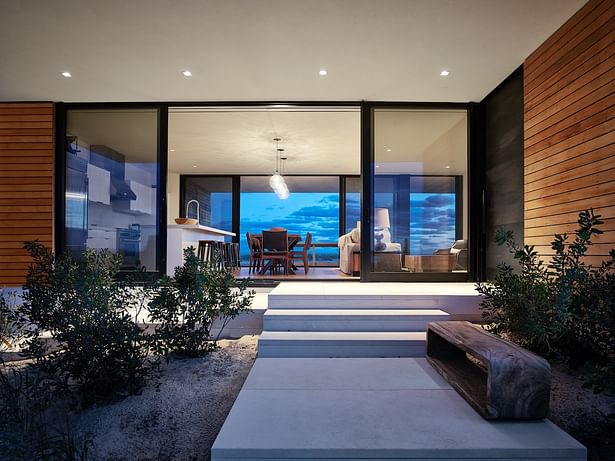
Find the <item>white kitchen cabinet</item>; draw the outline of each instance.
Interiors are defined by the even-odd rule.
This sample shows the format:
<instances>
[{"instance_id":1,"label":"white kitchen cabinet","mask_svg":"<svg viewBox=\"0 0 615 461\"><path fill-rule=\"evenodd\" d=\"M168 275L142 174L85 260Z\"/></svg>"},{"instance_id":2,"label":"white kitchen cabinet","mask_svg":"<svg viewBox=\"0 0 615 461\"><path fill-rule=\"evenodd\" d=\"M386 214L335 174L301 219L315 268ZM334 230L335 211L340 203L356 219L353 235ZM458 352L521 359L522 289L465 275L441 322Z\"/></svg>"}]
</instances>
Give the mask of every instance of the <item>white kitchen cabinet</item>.
<instances>
[{"instance_id":1,"label":"white kitchen cabinet","mask_svg":"<svg viewBox=\"0 0 615 461\"><path fill-rule=\"evenodd\" d=\"M91 164L87 164L88 188L88 197L90 202L96 202L108 205L110 204L110 172L104 169Z\"/></svg>"},{"instance_id":2,"label":"white kitchen cabinet","mask_svg":"<svg viewBox=\"0 0 615 461\"><path fill-rule=\"evenodd\" d=\"M148 214L155 214L156 194L156 189L131 180L129 184L131 189L136 194L136 200L130 201L130 210L134 212Z\"/></svg>"}]
</instances>

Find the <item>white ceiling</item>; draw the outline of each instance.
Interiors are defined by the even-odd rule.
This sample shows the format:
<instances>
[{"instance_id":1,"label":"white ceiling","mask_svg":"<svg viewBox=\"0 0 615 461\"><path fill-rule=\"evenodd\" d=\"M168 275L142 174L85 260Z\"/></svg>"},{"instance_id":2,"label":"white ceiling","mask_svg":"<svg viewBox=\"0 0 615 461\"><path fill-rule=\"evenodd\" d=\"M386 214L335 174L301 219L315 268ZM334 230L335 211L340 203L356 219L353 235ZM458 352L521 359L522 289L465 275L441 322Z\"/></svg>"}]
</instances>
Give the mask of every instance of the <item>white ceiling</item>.
<instances>
[{"instance_id":1,"label":"white ceiling","mask_svg":"<svg viewBox=\"0 0 615 461\"><path fill-rule=\"evenodd\" d=\"M584 4L583 0L165 0L0 0L0 100L105 101L166 101L345 100L479 101L520 64L527 56ZM181 70L190 69L194 77L182 77ZM452 72L446 79L439 76L443 68ZM317 74L322 67L330 72L323 78ZM69 70L74 77L67 79L59 74Z\"/></svg>"},{"instance_id":2,"label":"white ceiling","mask_svg":"<svg viewBox=\"0 0 615 461\"><path fill-rule=\"evenodd\" d=\"M184 174L272 174L276 164L276 144L272 138L281 138L279 145L287 159L284 163L284 174L360 174L360 112L355 109L309 110L263 109L257 110L240 109L234 110L171 110L169 116L169 171Z\"/></svg>"}]
</instances>

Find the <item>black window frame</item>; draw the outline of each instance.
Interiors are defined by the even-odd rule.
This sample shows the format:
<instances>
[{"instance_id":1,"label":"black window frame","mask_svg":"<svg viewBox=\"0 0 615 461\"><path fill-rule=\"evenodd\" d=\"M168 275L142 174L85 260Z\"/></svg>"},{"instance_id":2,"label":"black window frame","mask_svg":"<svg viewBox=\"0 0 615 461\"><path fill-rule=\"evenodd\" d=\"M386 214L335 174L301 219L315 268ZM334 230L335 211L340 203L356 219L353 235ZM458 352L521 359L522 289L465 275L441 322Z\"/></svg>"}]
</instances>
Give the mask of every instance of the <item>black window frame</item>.
<instances>
[{"instance_id":1,"label":"black window frame","mask_svg":"<svg viewBox=\"0 0 615 461\"><path fill-rule=\"evenodd\" d=\"M65 247L65 214L66 160L65 156L67 111L77 109L158 109L158 146L157 159L159 167L159 176L157 200L159 208L158 219L158 246L157 251L158 276L166 275L167 219L168 123L169 109L188 107L274 107L278 105L301 107L354 107L359 109L361 121L360 134L361 176L362 180L361 203L361 221L363 229L368 228L371 221L370 208L365 206L372 196L370 164L373 160L373 151L371 144L373 137L373 108L465 109L468 113L468 208L469 256L470 270L462 280L457 277L451 278L451 274L417 274L410 281L404 274L386 273L369 273L371 269L371 259L368 252L362 251L362 262L361 281L390 281L394 282L429 281L453 281L485 280L485 257L484 248L485 214L484 167L482 135L482 112L480 103L352 101L172 101L150 102L56 102L55 107L54 230L54 251L61 254ZM362 232L362 248L370 248L369 232ZM345 195L340 187L340 215L345 214ZM233 209L239 210L239 195L233 190ZM340 236L344 231L345 216L340 216ZM240 234L234 231L238 240Z\"/></svg>"}]
</instances>

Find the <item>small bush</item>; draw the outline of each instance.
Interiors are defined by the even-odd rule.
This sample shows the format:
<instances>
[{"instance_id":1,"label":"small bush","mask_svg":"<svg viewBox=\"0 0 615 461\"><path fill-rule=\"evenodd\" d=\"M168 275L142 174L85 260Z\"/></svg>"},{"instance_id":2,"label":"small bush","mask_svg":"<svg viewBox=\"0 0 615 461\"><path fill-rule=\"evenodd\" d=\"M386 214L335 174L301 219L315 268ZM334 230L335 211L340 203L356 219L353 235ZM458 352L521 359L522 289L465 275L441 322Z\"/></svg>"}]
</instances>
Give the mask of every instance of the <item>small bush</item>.
<instances>
[{"instance_id":1,"label":"small bush","mask_svg":"<svg viewBox=\"0 0 615 461\"><path fill-rule=\"evenodd\" d=\"M512 232L501 229L496 233L496 243L507 246L519 264L518 270L505 263L498 265L495 280L488 283L477 283L477 290L484 295L481 306L483 316L495 333L509 335L512 339L533 350L544 353L557 352L572 366L587 364L597 389L615 388L615 249L610 251L610 259L606 260L597 268L585 264L583 258L592 244L592 238L603 233L597 228L602 222L592 209L579 213L578 228L574 234L574 240L570 241L566 234L555 234L552 245L555 254L546 266L532 246L521 246L515 243Z\"/></svg>"},{"instance_id":2,"label":"small bush","mask_svg":"<svg viewBox=\"0 0 615 461\"><path fill-rule=\"evenodd\" d=\"M49 371L71 383L78 385L86 403L125 392L135 393L142 387L153 366L149 358L149 338L133 320L128 309L139 304L140 292L115 281L122 259L106 250L98 252L86 250L78 261L65 254L55 258L51 251L38 242L27 242L24 246L31 254L34 261L28 272L24 292L23 314L33 328L28 338L28 351ZM42 337L48 331L54 339L50 342Z\"/></svg>"},{"instance_id":3,"label":"small bush","mask_svg":"<svg viewBox=\"0 0 615 461\"><path fill-rule=\"evenodd\" d=\"M216 338L212 338L210 333L213 321L218 319L223 328L229 320L248 310L253 296L253 292L246 292L246 282L237 281L231 268L220 269L219 264L201 261L195 254L194 248L190 247L184 250L184 265L176 268L174 276L162 278L159 282L156 293L149 305L150 319L158 324L156 331L156 348L158 353L167 354L174 353L178 355L192 357L203 356L216 347Z\"/></svg>"},{"instance_id":4,"label":"small bush","mask_svg":"<svg viewBox=\"0 0 615 461\"><path fill-rule=\"evenodd\" d=\"M91 453L91 441L76 434L66 411L51 411L50 406L57 406L58 388L65 387L54 376L46 373L39 367L11 366L1 363L0 368L0 451L2 461L86 461Z\"/></svg>"}]
</instances>

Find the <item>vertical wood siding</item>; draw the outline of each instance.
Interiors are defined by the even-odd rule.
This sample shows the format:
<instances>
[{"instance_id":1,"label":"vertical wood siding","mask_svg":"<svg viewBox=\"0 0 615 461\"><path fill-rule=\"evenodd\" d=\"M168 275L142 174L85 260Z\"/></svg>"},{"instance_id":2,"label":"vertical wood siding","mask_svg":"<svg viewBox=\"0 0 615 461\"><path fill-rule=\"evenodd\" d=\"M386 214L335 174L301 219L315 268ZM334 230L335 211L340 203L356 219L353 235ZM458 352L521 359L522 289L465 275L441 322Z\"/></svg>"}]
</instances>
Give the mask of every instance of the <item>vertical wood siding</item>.
<instances>
[{"instance_id":1,"label":"vertical wood siding","mask_svg":"<svg viewBox=\"0 0 615 461\"><path fill-rule=\"evenodd\" d=\"M535 245L540 254L549 255L554 253L550 246L554 233L569 233L575 229L579 211L592 207L603 216L605 234L595 239L595 244L589 249L587 262L598 265L615 244L615 2L611 0L591 0L527 58L524 64L524 235L526 244Z\"/></svg>"},{"instance_id":2,"label":"vertical wood siding","mask_svg":"<svg viewBox=\"0 0 615 461\"><path fill-rule=\"evenodd\" d=\"M38 239L47 246L52 247L53 217L53 103L0 103L0 286L17 286L22 284L31 258L22 248L23 241Z\"/></svg>"}]
</instances>

